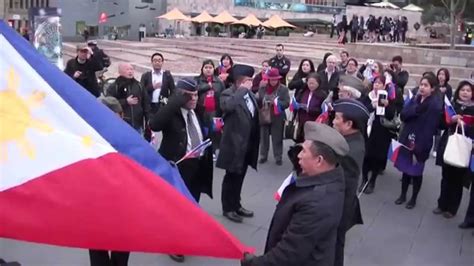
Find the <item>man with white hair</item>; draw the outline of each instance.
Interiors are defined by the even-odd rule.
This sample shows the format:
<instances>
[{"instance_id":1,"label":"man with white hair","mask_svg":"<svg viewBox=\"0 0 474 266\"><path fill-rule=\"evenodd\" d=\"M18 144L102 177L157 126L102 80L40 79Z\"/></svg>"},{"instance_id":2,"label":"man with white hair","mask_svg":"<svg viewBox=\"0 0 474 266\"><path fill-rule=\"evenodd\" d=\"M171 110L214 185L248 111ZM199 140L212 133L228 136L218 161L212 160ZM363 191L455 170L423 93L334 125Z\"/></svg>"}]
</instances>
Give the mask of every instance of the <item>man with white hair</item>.
<instances>
[{"instance_id":1,"label":"man with white hair","mask_svg":"<svg viewBox=\"0 0 474 266\"><path fill-rule=\"evenodd\" d=\"M119 76L113 84L109 88L107 94L108 96L112 96L118 99L122 107L124 115L124 120L135 129L141 133L143 132L144 126L148 120L150 110L150 106L147 92L134 77L134 69L132 65L128 63L121 63L118 68L119 72Z\"/></svg>"},{"instance_id":2,"label":"man with white hair","mask_svg":"<svg viewBox=\"0 0 474 266\"><path fill-rule=\"evenodd\" d=\"M331 55L326 59L326 69L323 70L318 73L321 77L321 83L320 88L328 94L333 91L338 87L339 79L339 74L336 67L337 60L337 56Z\"/></svg>"}]
</instances>

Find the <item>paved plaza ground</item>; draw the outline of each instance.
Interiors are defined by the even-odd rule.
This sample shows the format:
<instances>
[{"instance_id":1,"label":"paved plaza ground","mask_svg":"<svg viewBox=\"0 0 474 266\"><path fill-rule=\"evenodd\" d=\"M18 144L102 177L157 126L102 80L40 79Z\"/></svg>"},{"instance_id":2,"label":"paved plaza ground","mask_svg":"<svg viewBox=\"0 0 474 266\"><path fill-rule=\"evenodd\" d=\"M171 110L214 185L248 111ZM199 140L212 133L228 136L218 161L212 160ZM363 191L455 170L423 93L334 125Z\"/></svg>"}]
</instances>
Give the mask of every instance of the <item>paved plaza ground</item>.
<instances>
[{"instance_id":1,"label":"paved plaza ground","mask_svg":"<svg viewBox=\"0 0 474 266\"><path fill-rule=\"evenodd\" d=\"M469 191L465 190L459 214L452 219L448 219L432 214L439 192L441 171L432 158L427 163L422 187L416 208L412 210L394 204L394 200L399 196L401 174L389 164L384 175L379 177L374 195L362 195L361 206L365 224L355 227L347 234L346 259L346 266L474 266L474 241L473 230L461 230L456 226L463 221L467 205ZM113 63L107 76L116 76L118 62L132 62L137 70L137 78L150 66L149 56L156 51L163 52L166 59L165 68L170 70L177 76L195 75L199 72L202 60L208 57L217 61L222 53L229 52L236 62L250 64L257 67L262 60L272 57L277 40L250 40L246 42L209 39L192 40L150 40L144 43L121 41L104 41L100 44L112 58ZM216 168L214 178L214 200L203 196L201 206L244 243L257 248L258 255L262 253L270 221L276 204L272 196L290 171L291 165L285 156L283 166L276 166L270 155L268 163L260 166L258 172L249 169L244 185L242 198L244 206L255 211L256 216L239 225L222 218L220 196L223 171ZM85 266L89 264L87 250L40 245L4 239L0 239L0 257L9 260L16 260L27 266ZM308 57L319 63L326 51L338 52L343 49L330 40L312 41L295 40L286 42L286 53L292 61L292 74L296 71L299 61L304 57ZM165 255L138 253L132 253L129 266L181 265L172 261ZM184 266L220 266L241 265L238 261L191 257L187 257ZM423 64L406 63L412 78L409 84L414 85L423 71L430 70L435 71L439 66ZM469 69L458 67L453 69L453 80L457 80L467 73ZM65 48L65 59L71 58L75 52L73 43L66 43ZM285 150L291 145L291 141L285 141ZM384 62L388 62L393 55L389 54ZM183 239L183 241L197 241L194 239ZM362 61L366 59L353 54ZM375 45L368 49L378 49Z\"/></svg>"},{"instance_id":2,"label":"paved plaza ground","mask_svg":"<svg viewBox=\"0 0 474 266\"><path fill-rule=\"evenodd\" d=\"M434 165L434 160L430 159L427 164L425 175L417 206L412 211L393 204L400 191L400 173L389 164L385 174L379 178L374 195L362 195L361 206L365 224L353 228L347 235L346 266L474 266L474 241L473 230L461 230L456 227L462 221L467 207L468 191L464 191L463 199L458 216L449 220L431 213L439 193L440 175L440 168ZM244 206L255 211L256 217L247 220L242 224L236 224L224 219L221 214L220 193L223 171L218 169L215 170L214 186L215 199L211 200L206 195L201 202L202 207L242 241L246 244L257 248L257 253L262 254L269 224L276 204L273 195L292 167L286 157L283 166L276 166L270 155L269 162L261 166L257 172L249 170L244 185L242 198ZM19 261L26 266L88 266L88 254L86 250L65 248L0 239L0 255L6 259ZM137 253L132 253L129 266L179 265L164 255ZM206 258L188 257L183 266L222 266L241 265L237 261ZM285 148L292 143L286 140Z\"/></svg>"}]
</instances>

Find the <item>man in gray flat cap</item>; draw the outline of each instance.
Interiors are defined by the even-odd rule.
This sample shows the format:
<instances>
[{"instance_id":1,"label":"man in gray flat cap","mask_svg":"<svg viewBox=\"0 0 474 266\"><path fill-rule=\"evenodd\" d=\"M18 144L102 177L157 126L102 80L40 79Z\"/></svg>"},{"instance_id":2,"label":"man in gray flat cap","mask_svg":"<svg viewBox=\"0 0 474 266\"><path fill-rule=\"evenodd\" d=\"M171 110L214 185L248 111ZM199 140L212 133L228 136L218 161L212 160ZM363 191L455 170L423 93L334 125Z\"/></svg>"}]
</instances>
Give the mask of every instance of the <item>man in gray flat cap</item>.
<instances>
[{"instance_id":1,"label":"man in gray flat cap","mask_svg":"<svg viewBox=\"0 0 474 266\"><path fill-rule=\"evenodd\" d=\"M342 167L338 166L341 157L346 156L350 150L348 144L342 135L334 129L326 125L310 121L304 125L305 141L302 145L302 150L298 156L300 165L302 170L300 175L289 185L284 190L272 219L266 243L265 254L261 256L256 256L246 253L241 263L245 266L263 266L267 265L280 266L292 265L305 266L326 266L334 264L337 229L342 215L344 199L344 179Z\"/></svg>"}]
</instances>

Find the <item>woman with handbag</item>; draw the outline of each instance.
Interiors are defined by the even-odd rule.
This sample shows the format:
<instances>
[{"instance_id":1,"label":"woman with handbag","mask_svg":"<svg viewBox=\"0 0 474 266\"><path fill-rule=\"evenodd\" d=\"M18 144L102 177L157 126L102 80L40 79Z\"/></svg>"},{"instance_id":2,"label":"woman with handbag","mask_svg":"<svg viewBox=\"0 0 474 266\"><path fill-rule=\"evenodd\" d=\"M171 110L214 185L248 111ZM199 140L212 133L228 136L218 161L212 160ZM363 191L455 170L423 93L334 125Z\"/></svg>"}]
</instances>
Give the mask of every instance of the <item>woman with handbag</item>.
<instances>
[{"instance_id":1,"label":"woman with handbag","mask_svg":"<svg viewBox=\"0 0 474 266\"><path fill-rule=\"evenodd\" d=\"M394 166L403 173L402 178L401 193L395 204L400 205L405 202L409 185L413 183L413 191L412 196L406 205L406 209L413 209L416 205L416 200L422 184L422 179L425 163L429 156L433 143L433 137L439 125L439 114L442 109L442 103L440 99L435 93L435 88L437 84L437 79L435 75L427 75L421 77L418 93L404 107L400 116L401 120L404 124L399 137L399 141L403 146L399 148L398 156L395 161Z\"/></svg>"},{"instance_id":2,"label":"woman with handbag","mask_svg":"<svg viewBox=\"0 0 474 266\"><path fill-rule=\"evenodd\" d=\"M394 84L386 83L386 76L380 75L374 79L372 89L363 101L365 105L374 118L372 123L370 135L368 136L366 151L362 171L362 182L359 188L361 192L365 186L364 193L369 194L373 193L375 186L376 180L387 160L388 150L392 139L396 137L397 129L397 122L398 116L403 106L403 96L400 90L396 90L394 95L389 96L388 89ZM392 87L391 89L397 89Z\"/></svg>"},{"instance_id":3,"label":"woman with handbag","mask_svg":"<svg viewBox=\"0 0 474 266\"><path fill-rule=\"evenodd\" d=\"M467 81L461 81L454 95L452 106L457 114L444 122L445 130L440 140L438 150L439 152L436 160L436 164L442 167L441 191L438 200L438 204L437 208L433 210L433 214L441 214L446 218L451 218L455 216L458 210L462 198L463 186L464 182L470 173L469 167L460 167L454 166L444 160L445 152L447 152L448 138L455 133L461 131L459 127L464 127L465 136L474 140L474 123L473 119L474 115L473 86ZM474 216L471 222L474 228Z\"/></svg>"},{"instance_id":4,"label":"woman with handbag","mask_svg":"<svg viewBox=\"0 0 474 266\"><path fill-rule=\"evenodd\" d=\"M262 164L267 161L269 149L269 140L271 134L272 140L272 146L275 160L277 165L282 165L283 139L284 125L286 117L285 111L289 106L290 102L289 89L284 85L280 83L281 77L277 68L271 68L267 75L268 77L268 84L265 86L260 88L257 96L257 100L259 105L259 116L261 128L260 129L260 158L259 163Z\"/></svg>"},{"instance_id":5,"label":"woman with handbag","mask_svg":"<svg viewBox=\"0 0 474 266\"><path fill-rule=\"evenodd\" d=\"M296 129L297 133L295 141L296 143L300 143L304 141L304 124L308 121L315 121L317 117L321 114L322 110L322 102L326 99L327 95L323 90L319 89L321 82L321 77L316 73L309 73L307 77L306 83L302 90L301 89L295 97L297 102L299 103L298 109L294 111L295 113L298 126Z\"/></svg>"}]
</instances>

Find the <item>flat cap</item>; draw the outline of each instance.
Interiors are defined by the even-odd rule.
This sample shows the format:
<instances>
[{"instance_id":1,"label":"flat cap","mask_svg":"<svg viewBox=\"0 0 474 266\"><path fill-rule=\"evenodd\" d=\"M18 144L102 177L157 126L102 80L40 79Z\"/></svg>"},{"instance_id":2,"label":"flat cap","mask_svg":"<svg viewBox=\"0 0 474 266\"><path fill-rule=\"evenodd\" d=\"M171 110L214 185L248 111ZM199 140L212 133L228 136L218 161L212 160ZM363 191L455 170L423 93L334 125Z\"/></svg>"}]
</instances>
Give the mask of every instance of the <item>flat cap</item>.
<instances>
[{"instance_id":1,"label":"flat cap","mask_svg":"<svg viewBox=\"0 0 474 266\"><path fill-rule=\"evenodd\" d=\"M347 142L341 134L335 129L325 124L319 123L312 121L307 121L304 126L304 134L306 140L317 141L325 144L329 146L337 155L341 156L345 156L349 151L349 147Z\"/></svg>"},{"instance_id":2,"label":"flat cap","mask_svg":"<svg viewBox=\"0 0 474 266\"><path fill-rule=\"evenodd\" d=\"M104 96L98 98L98 99L101 103L105 105L114 112L117 113L122 113L123 111L122 107L118 100L114 97L110 96L102 97Z\"/></svg>"},{"instance_id":3,"label":"flat cap","mask_svg":"<svg viewBox=\"0 0 474 266\"><path fill-rule=\"evenodd\" d=\"M236 78L240 76L251 77L249 78L253 77L254 73L255 72L253 67L247 65L239 64L235 64L232 68L232 76Z\"/></svg>"},{"instance_id":4,"label":"flat cap","mask_svg":"<svg viewBox=\"0 0 474 266\"><path fill-rule=\"evenodd\" d=\"M340 80L339 82L344 86L348 86L353 88L364 94L366 93L367 89L362 80L358 78L351 75L344 74L340 76Z\"/></svg>"},{"instance_id":5,"label":"flat cap","mask_svg":"<svg viewBox=\"0 0 474 266\"><path fill-rule=\"evenodd\" d=\"M361 130L367 127L367 123L370 115L369 111L367 109L360 101L352 99L340 99L333 103L333 107L335 112L339 112L343 114L346 119L354 121Z\"/></svg>"},{"instance_id":6,"label":"flat cap","mask_svg":"<svg viewBox=\"0 0 474 266\"><path fill-rule=\"evenodd\" d=\"M178 81L176 87L183 90L192 92L197 91L197 83L194 79L190 78L185 78Z\"/></svg>"}]
</instances>

